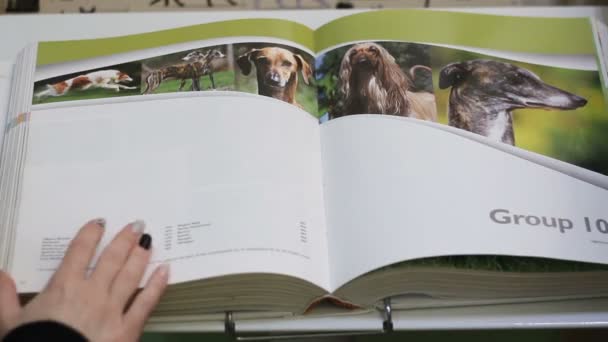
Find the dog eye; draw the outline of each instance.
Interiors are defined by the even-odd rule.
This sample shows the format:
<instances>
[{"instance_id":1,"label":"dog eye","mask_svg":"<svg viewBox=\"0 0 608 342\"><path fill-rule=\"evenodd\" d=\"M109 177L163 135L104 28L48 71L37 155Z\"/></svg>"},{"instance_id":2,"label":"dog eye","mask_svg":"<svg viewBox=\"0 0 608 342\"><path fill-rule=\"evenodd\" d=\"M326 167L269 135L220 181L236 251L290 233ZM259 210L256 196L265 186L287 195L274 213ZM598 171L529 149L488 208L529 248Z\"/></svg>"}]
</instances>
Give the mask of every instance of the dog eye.
<instances>
[{"instance_id":1,"label":"dog eye","mask_svg":"<svg viewBox=\"0 0 608 342\"><path fill-rule=\"evenodd\" d=\"M269 62L268 58L266 57L260 57L256 59L258 60L257 61L262 64L268 64Z\"/></svg>"},{"instance_id":2,"label":"dog eye","mask_svg":"<svg viewBox=\"0 0 608 342\"><path fill-rule=\"evenodd\" d=\"M282 64L282 66L289 67L291 67L293 64L289 61L283 61Z\"/></svg>"},{"instance_id":3,"label":"dog eye","mask_svg":"<svg viewBox=\"0 0 608 342\"><path fill-rule=\"evenodd\" d=\"M376 47L372 46L369 48L369 51L376 53L378 52L378 49Z\"/></svg>"},{"instance_id":4,"label":"dog eye","mask_svg":"<svg viewBox=\"0 0 608 342\"><path fill-rule=\"evenodd\" d=\"M507 81L511 83L512 84L521 84L523 81L519 74L508 74L506 77Z\"/></svg>"}]
</instances>

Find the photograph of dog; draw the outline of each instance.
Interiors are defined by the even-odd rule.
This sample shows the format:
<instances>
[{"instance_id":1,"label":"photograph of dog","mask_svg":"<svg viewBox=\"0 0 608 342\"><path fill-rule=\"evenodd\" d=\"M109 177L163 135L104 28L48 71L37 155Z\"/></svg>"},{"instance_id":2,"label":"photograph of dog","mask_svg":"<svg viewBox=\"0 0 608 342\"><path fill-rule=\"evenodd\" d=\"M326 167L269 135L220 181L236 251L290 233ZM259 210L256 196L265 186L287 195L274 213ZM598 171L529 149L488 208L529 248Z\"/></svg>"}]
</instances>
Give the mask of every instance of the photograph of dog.
<instances>
[{"instance_id":1,"label":"photograph of dog","mask_svg":"<svg viewBox=\"0 0 608 342\"><path fill-rule=\"evenodd\" d=\"M437 122L437 111L433 92L432 73L427 46L417 44L394 42L363 42L333 50L319 57L319 65L316 79L325 86L320 89L320 97L326 106L330 119L356 114L384 114L408 117Z\"/></svg>"},{"instance_id":2,"label":"photograph of dog","mask_svg":"<svg viewBox=\"0 0 608 342\"><path fill-rule=\"evenodd\" d=\"M34 93L33 104L64 101L89 99L130 95L138 94L140 84L139 79L140 67L139 63L126 63L128 64L117 65L70 74L39 81L34 84Z\"/></svg>"},{"instance_id":3,"label":"photograph of dog","mask_svg":"<svg viewBox=\"0 0 608 342\"><path fill-rule=\"evenodd\" d=\"M234 73L231 67L232 45L227 45L208 47L169 54L148 59L142 61L142 94L162 93L183 91L220 90L230 90L234 88ZM189 81L189 87L185 87Z\"/></svg>"},{"instance_id":4,"label":"photograph of dog","mask_svg":"<svg viewBox=\"0 0 608 342\"><path fill-rule=\"evenodd\" d=\"M525 68L509 63L491 60L478 59L452 63L443 67L440 72L439 79L439 89L451 88L449 98L448 113L449 125L482 135L491 139L515 146L515 138L513 124L513 110L524 108L538 108L550 110L572 110L586 105L588 100L546 83L538 76Z\"/></svg>"},{"instance_id":5,"label":"photograph of dog","mask_svg":"<svg viewBox=\"0 0 608 342\"><path fill-rule=\"evenodd\" d=\"M312 56L307 53L296 48L274 44L260 43L253 43L249 44L235 44L235 59L239 71L236 76L237 89L277 99L294 105L316 114L316 90L312 81L314 60Z\"/></svg>"},{"instance_id":6,"label":"photograph of dog","mask_svg":"<svg viewBox=\"0 0 608 342\"><path fill-rule=\"evenodd\" d=\"M438 112L438 122L481 135L492 141L514 146L603 174L608 176L608 160L605 156L607 152L605 133L608 128L608 110L602 90L601 76L598 70L589 69L589 60L595 60L593 56L580 56L570 60L569 67L537 64L453 48L433 46L431 50L431 61L434 72L435 90Z\"/></svg>"}]
</instances>

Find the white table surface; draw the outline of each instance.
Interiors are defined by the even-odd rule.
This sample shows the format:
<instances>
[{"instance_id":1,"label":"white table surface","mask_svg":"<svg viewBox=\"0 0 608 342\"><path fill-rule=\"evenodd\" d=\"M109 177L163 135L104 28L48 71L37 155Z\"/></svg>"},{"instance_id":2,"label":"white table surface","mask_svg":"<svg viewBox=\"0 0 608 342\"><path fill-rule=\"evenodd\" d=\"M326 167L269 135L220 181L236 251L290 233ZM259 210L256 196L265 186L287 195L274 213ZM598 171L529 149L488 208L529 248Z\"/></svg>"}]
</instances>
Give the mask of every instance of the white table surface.
<instances>
[{"instance_id":1,"label":"white table surface","mask_svg":"<svg viewBox=\"0 0 608 342\"><path fill-rule=\"evenodd\" d=\"M315 28L337 17L358 12L358 10L331 10L285 11L224 12L171 12L74 14L52 15L0 15L0 31L2 35L2 46L0 50L0 108L3 115L0 119L1 126L5 114L8 96L10 68L19 50L29 42L40 41L97 38L132 34L216 21L245 18L278 18L296 21ZM412 310L392 313L396 330L447 329L545 328L554 327L608 327L608 299L595 300L571 301L552 303L538 303L460 308ZM329 331L356 330L379 330L382 326L382 316L377 312L349 317L316 317L312 316L275 320L261 320L241 321L236 323L237 332L298 331L311 332L322 330ZM545 7L518 7L514 8L457 8L449 10L507 15L572 17L593 16L608 22L608 7L569 7L565 8ZM155 324L148 327L149 331L201 331L218 332L224 330L223 322L183 322L168 324Z\"/></svg>"}]
</instances>

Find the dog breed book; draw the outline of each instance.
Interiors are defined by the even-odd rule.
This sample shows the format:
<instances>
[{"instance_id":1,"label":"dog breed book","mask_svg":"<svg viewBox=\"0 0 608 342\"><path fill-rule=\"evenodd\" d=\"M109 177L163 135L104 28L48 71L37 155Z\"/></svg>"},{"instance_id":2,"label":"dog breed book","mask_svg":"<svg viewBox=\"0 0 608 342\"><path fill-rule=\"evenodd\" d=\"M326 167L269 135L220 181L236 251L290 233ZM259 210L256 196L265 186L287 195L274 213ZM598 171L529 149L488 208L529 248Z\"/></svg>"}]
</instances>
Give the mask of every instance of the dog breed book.
<instances>
[{"instance_id":1,"label":"dog breed book","mask_svg":"<svg viewBox=\"0 0 608 342\"><path fill-rule=\"evenodd\" d=\"M77 228L92 217L105 217L109 224L103 247L124 222L144 218L155 245L150 270L159 263L171 263L171 286L154 316L161 318L222 312L228 310L299 314L324 300L349 308L371 309L390 295L396 308L555 300L608 296L608 168L605 139L608 128L604 56L595 22L585 18L526 18L404 10L366 12L338 19L315 30L289 21L257 19L220 22L136 35L92 40L38 43L26 48L15 66L0 167L0 266L14 274L19 291L25 295L41 290L55 269Z\"/></svg>"}]
</instances>

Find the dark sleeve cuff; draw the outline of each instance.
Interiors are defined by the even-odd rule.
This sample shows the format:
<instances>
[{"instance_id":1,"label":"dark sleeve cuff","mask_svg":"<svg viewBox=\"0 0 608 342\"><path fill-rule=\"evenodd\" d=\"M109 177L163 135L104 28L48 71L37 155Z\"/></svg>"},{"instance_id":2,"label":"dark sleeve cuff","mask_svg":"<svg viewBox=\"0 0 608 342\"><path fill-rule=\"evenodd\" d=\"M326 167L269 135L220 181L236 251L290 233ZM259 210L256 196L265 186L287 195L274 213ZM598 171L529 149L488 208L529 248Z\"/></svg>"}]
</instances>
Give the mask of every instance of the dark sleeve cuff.
<instances>
[{"instance_id":1,"label":"dark sleeve cuff","mask_svg":"<svg viewBox=\"0 0 608 342\"><path fill-rule=\"evenodd\" d=\"M26 323L12 330L4 337L3 342L20 342L41 341L84 342L88 341L83 335L74 329L64 324L54 321L38 321L36 322Z\"/></svg>"}]
</instances>

